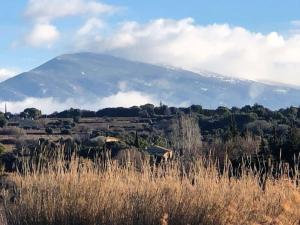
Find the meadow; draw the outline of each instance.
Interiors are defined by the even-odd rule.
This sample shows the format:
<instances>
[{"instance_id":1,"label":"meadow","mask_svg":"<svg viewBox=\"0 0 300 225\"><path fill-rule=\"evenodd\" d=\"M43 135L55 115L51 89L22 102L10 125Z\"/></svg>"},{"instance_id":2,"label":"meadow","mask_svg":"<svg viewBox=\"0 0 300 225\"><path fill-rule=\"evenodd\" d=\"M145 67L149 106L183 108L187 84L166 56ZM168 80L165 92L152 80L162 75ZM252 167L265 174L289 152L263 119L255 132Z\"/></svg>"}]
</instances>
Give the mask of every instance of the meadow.
<instances>
[{"instance_id":1,"label":"meadow","mask_svg":"<svg viewBox=\"0 0 300 225\"><path fill-rule=\"evenodd\" d=\"M195 162L184 165L177 160L157 165L152 165L147 162L143 163L138 167L132 164L119 164L114 161L100 162L94 162L78 158L74 158L69 162L58 160L44 164L37 164L34 168L24 164L22 172L16 172L9 175L9 180L14 183L14 188L2 191L4 210L8 225L62 225L139 224L143 225L158 224L164 225L199 224L207 225L252 224L287 225L300 223L300 195L296 177L292 178L288 176L282 171L280 177L274 178L270 174L262 187L259 175L252 169L244 167L239 177L230 176L231 166L229 162L221 169L211 160L200 159Z\"/></svg>"}]
</instances>

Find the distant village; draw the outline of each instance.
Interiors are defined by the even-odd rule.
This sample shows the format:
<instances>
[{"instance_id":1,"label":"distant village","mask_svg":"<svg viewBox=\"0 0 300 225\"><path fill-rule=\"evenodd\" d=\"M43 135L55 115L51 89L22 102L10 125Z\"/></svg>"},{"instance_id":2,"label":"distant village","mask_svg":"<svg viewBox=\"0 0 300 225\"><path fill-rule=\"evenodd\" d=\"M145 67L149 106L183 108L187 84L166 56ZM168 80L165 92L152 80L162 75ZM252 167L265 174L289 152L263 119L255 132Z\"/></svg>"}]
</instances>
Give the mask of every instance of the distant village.
<instances>
[{"instance_id":1,"label":"distant village","mask_svg":"<svg viewBox=\"0 0 300 225\"><path fill-rule=\"evenodd\" d=\"M173 156L173 151L168 147L167 143L157 138L164 135L164 129L161 125L162 120L171 122L171 116L147 118L137 116L129 117L110 117L106 116L96 117L87 117L72 115L63 115L59 114L47 115L43 115L40 110L33 108L26 109L22 112L18 114L10 114L5 104L5 111L0 118L3 121L0 130L0 143L5 153L10 154L17 152L23 149L37 148L39 144L47 142L47 145L58 146L68 141L71 141L81 146L80 154L89 157L94 157L96 154L105 150L110 150L113 159L123 160L135 160L129 159L128 155L135 155L131 158L142 157L150 157L158 162L170 160ZM153 137L153 141L149 141L149 137Z\"/></svg>"},{"instance_id":2,"label":"distant village","mask_svg":"<svg viewBox=\"0 0 300 225\"><path fill-rule=\"evenodd\" d=\"M17 114L12 114L5 106L5 112L0 113L0 148L2 161L9 162L21 156L30 156L41 152L45 153L44 149L51 149L49 156L53 155L58 149L64 148L66 154L75 153L82 157L92 159L100 155L108 154L111 159L121 161L138 161L138 159L150 158L157 163L179 157L183 159L191 160L204 156L212 155L219 160L224 160L225 155L237 164L245 157L258 157L269 158L273 161L283 160L290 164L294 164L293 155L299 154L300 144L300 107L291 107L273 111L261 105L256 104L252 106L248 105L240 108L236 107L229 108L221 106L216 109L204 109L199 105L177 108L164 105L155 106L150 103L142 106L107 108L94 111L70 108L61 112L55 112L49 115L42 114L40 110L33 108L28 108Z\"/></svg>"}]
</instances>

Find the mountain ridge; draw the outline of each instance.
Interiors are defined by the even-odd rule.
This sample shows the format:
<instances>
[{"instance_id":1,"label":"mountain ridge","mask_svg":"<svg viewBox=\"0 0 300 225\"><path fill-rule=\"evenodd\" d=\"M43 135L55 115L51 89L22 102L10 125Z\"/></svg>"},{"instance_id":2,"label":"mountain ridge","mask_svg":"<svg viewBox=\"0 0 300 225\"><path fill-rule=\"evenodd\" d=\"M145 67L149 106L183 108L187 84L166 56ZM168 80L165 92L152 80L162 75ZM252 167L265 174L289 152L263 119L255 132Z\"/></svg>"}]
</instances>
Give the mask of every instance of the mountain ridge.
<instances>
[{"instance_id":1,"label":"mountain ridge","mask_svg":"<svg viewBox=\"0 0 300 225\"><path fill-rule=\"evenodd\" d=\"M190 104L200 104L206 107L212 108L220 105L229 106L238 106L257 103L266 105L271 108L278 108L300 104L300 90L296 88L282 85L271 85L249 80L239 79L225 76L210 72L197 73L179 68L167 67L129 60L110 55L100 54L88 52L82 52L71 54L65 54L58 56L35 68L0 83L0 101L21 101L29 97L36 98L45 98L49 97L63 101L70 98L80 98L89 99L106 97L120 92L135 91L152 96L160 101L175 105L179 105L183 103Z\"/></svg>"}]
</instances>

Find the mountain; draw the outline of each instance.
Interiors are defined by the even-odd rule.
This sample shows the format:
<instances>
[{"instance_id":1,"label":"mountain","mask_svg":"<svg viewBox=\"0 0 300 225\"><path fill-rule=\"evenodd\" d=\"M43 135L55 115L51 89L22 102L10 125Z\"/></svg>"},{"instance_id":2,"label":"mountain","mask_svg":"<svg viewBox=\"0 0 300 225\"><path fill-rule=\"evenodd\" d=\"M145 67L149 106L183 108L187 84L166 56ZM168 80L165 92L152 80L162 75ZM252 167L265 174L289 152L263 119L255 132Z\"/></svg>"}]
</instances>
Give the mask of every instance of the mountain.
<instances>
[{"instance_id":1,"label":"mountain","mask_svg":"<svg viewBox=\"0 0 300 225\"><path fill-rule=\"evenodd\" d=\"M0 101L21 101L29 97L40 98L52 97L60 101L68 99L85 99L100 98L110 96L122 91L136 91L151 96L156 99L165 103L174 105L191 104L200 104L206 107L217 107L220 105L229 106L239 106L257 103L262 104L270 108L278 108L300 104L300 89L278 85L269 85L257 82L246 80L233 79L207 72L199 73L200 74L180 69L171 68L132 61L107 55L90 53L77 53L71 54L61 55L30 71L26 72L0 83Z\"/></svg>"}]
</instances>

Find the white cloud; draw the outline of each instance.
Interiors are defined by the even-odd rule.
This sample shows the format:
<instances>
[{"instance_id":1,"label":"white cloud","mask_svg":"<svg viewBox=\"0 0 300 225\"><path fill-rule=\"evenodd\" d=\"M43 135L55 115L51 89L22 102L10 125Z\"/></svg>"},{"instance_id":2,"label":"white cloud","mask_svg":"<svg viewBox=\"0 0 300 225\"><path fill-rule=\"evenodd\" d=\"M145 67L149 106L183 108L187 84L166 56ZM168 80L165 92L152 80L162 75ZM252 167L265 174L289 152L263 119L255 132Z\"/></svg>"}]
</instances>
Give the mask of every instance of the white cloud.
<instances>
[{"instance_id":1,"label":"white cloud","mask_svg":"<svg viewBox=\"0 0 300 225\"><path fill-rule=\"evenodd\" d=\"M157 101L152 97L148 95L146 95L140 92L132 91L128 91L130 92L119 92L116 94L102 99L101 102L102 107L115 107L119 106L128 107L136 105L140 105L150 103L157 103Z\"/></svg>"},{"instance_id":2,"label":"white cloud","mask_svg":"<svg viewBox=\"0 0 300 225\"><path fill-rule=\"evenodd\" d=\"M33 47L42 47L46 45L47 47L51 47L54 42L58 40L60 32L59 32L57 27L52 24L53 20L70 16L88 16L93 18L87 20L86 24L77 32L82 35L91 32L93 29L100 28L103 24L101 20L93 17L98 16L105 14L109 14L114 12L118 10L118 7L102 3L102 2L91 0L29 0L27 7L25 11L25 16L33 21L34 25L30 33L26 38L26 43Z\"/></svg>"},{"instance_id":3,"label":"white cloud","mask_svg":"<svg viewBox=\"0 0 300 225\"><path fill-rule=\"evenodd\" d=\"M132 91L126 92L119 92L113 95L102 98L97 99L93 99L89 101L85 99L68 99L62 102L57 100L53 98L28 98L22 101L6 102L0 102L0 111L3 111L5 103L6 103L8 110L13 113L17 113L22 111L26 108L33 107L40 109L44 113L52 113L55 111L62 111L71 107L76 108L84 109L97 110L108 107L126 107L137 106L149 103L157 104L157 100L151 96L145 94L140 92Z\"/></svg>"},{"instance_id":4,"label":"white cloud","mask_svg":"<svg viewBox=\"0 0 300 225\"><path fill-rule=\"evenodd\" d=\"M39 24L39 23L34 26L32 31L31 32L25 39L26 43L31 46L36 47L45 47L50 48L53 44L56 40L57 41L60 35L60 34L56 27L50 24L44 23Z\"/></svg>"},{"instance_id":5,"label":"white cloud","mask_svg":"<svg viewBox=\"0 0 300 225\"><path fill-rule=\"evenodd\" d=\"M300 27L300 20L293 20L295 21L291 21L291 24L294 26Z\"/></svg>"},{"instance_id":6,"label":"white cloud","mask_svg":"<svg viewBox=\"0 0 300 225\"><path fill-rule=\"evenodd\" d=\"M99 29L104 27L104 23L100 19L96 18L92 18L88 19L84 25L77 31L77 35L85 35L90 34L90 33L98 30Z\"/></svg>"},{"instance_id":7,"label":"white cloud","mask_svg":"<svg viewBox=\"0 0 300 225\"><path fill-rule=\"evenodd\" d=\"M300 20L293 20L295 21L291 21L292 28L291 28L289 32L293 35L300 35Z\"/></svg>"},{"instance_id":8,"label":"white cloud","mask_svg":"<svg viewBox=\"0 0 300 225\"><path fill-rule=\"evenodd\" d=\"M109 36L104 36L100 33L94 34L93 38L89 37L89 41L80 41L76 40L75 46L80 50L86 50L104 52L110 53L135 60L167 65L184 68L197 72L204 70L213 71L222 74L249 79L258 80L268 80L280 82L296 84L300 85L300 35L295 34L285 37L276 32L265 34L250 31L242 27L231 26L227 24L197 25L192 18L188 18L180 20L157 19L146 24L140 24L136 22L125 22Z\"/></svg>"},{"instance_id":9,"label":"white cloud","mask_svg":"<svg viewBox=\"0 0 300 225\"><path fill-rule=\"evenodd\" d=\"M70 16L85 15L97 15L105 13L112 13L116 11L117 7L110 5L105 4L98 1L92 0L33 0L29 0L26 11L25 10L25 15L30 18L36 20L40 22L48 22L54 19L59 18Z\"/></svg>"},{"instance_id":10,"label":"white cloud","mask_svg":"<svg viewBox=\"0 0 300 225\"><path fill-rule=\"evenodd\" d=\"M0 68L0 82L4 81L14 76L18 73L18 71L11 69L4 68Z\"/></svg>"}]
</instances>

